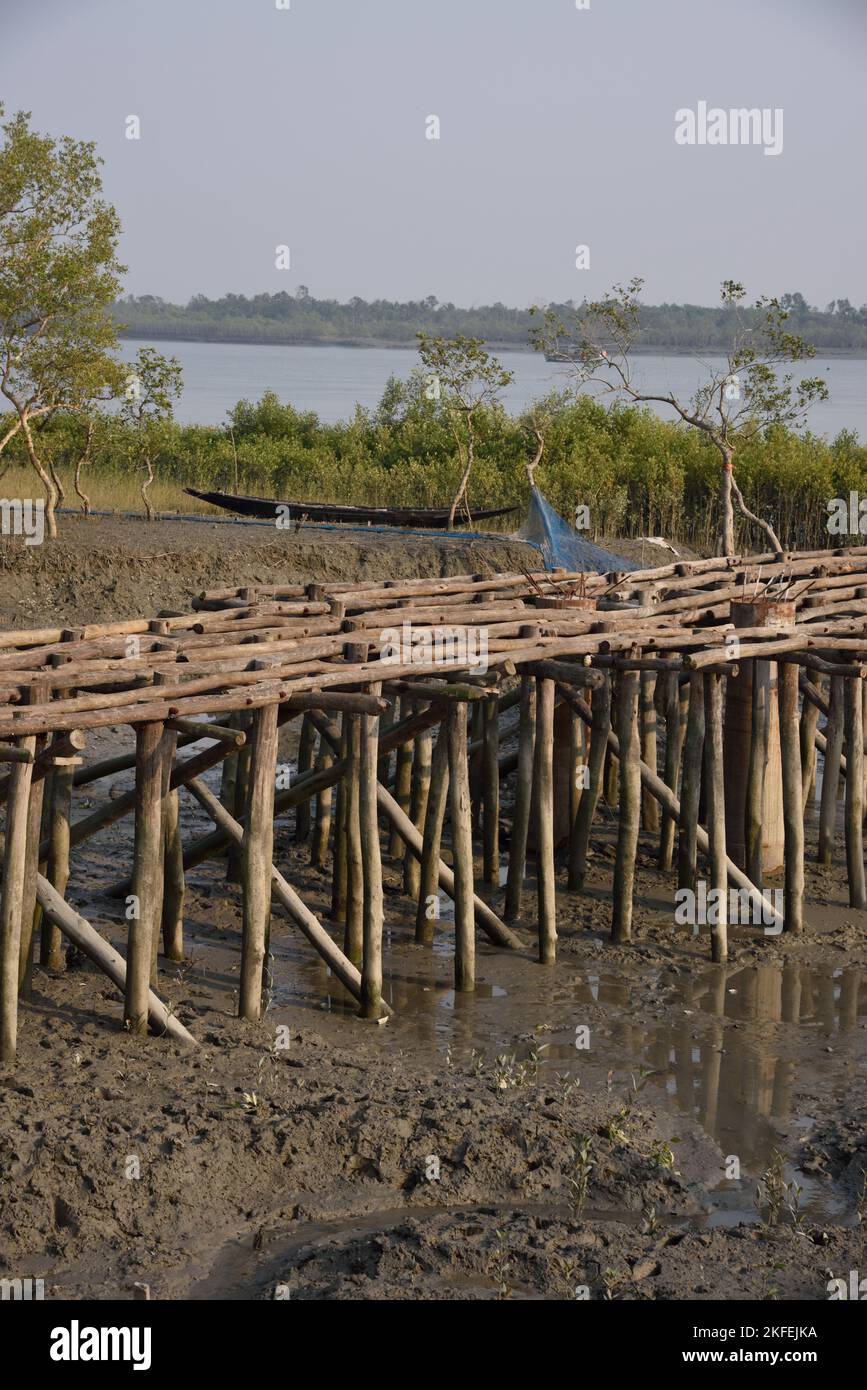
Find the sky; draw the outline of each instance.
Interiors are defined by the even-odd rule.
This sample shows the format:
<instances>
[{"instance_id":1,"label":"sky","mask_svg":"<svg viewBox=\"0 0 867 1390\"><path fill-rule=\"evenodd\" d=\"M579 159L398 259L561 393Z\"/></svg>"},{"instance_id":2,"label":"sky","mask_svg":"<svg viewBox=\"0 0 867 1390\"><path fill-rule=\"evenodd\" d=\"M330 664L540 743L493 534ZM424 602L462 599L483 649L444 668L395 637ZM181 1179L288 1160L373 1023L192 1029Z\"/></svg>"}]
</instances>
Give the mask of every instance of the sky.
<instances>
[{"instance_id":1,"label":"sky","mask_svg":"<svg viewBox=\"0 0 867 1390\"><path fill-rule=\"evenodd\" d=\"M617 282L643 276L645 302L716 303L723 278L742 280L752 296L799 291L821 307L836 298L867 302L865 131L867 127L867 0L412 0L0 0L0 98L8 111L30 109L36 129L95 141L104 162L104 190L121 215L127 292L185 302L193 295L308 290L318 297L406 300L432 296L464 306L500 301L515 306L596 296ZM712 117L714 143L698 143L700 102L710 111L757 107L768 123L762 143L739 143L733 122ZM696 143L683 143L689 119L676 113L694 112Z\"/></svg>"}]
</instances>

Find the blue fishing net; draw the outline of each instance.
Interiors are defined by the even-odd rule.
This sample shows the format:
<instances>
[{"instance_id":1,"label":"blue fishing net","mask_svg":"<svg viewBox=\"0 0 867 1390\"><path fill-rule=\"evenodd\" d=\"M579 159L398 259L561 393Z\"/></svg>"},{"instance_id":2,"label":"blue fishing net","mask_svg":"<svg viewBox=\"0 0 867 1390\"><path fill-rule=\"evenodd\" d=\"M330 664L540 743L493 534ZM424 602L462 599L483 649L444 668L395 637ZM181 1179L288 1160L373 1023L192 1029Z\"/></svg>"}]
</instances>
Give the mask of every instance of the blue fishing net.
<instances>
[{"instance_id":1,"label":"blue fishing net","mask_svg":"<svg viewBox=\"0 0 867 1390\"><path fill-rule=\"evenodd\" d=\"M610 571L633 571L637 565L582 538L551 506L537 488L533 487L531 491L529 510L526 521L515 536L540 548L547 571L562 567L567 570L606 573Z\"/></svg>"}]
</instances>

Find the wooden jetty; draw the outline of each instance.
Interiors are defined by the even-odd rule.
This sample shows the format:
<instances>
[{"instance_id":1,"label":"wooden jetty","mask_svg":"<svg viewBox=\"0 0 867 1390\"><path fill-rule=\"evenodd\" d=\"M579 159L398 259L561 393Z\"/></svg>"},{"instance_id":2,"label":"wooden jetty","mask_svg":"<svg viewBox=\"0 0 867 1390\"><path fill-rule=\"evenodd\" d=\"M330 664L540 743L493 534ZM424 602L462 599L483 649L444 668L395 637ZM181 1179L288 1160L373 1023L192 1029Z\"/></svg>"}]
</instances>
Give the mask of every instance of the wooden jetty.
<instances>
[{"instance_id":1,"label":"wooden jetty","mask_svg":"<svg viewBox=\"0 0 867 1390\"><path fill-rule=\"evenodd\" d=\"M272 914L286 915L356 1000L363 1018L383 1019L383 858L402 864L404 890L417 902L415 940L431 943L441 894L453 900L455 988L473 990L477 932L502 949L533 953L548 968L557 960L557 899L583 891L599 799L617 808L617 846L611 909L611 937L630 942L638 839L652 835L673 887L722 890L709 944L714 961L727 959L726 889L737 889L765 930L804 930L805 813L821 751L824 767L816 852L821 863L833 856L837 787L845 783L844 829L850 906L867 908L864 863L864 676L867 669L867 547L848 549L681 562L625 575L495 574L363 584L257 586L205 592L185 612L116 622L0 633L0 791L5 814L0 901L0 1061L13 1061L35 969L62 969L64 936L90 957L123 993L125 1028L195 1042L159 998L158 957L182 960L185 875L209 856L228 855L241 896L239 1014L255 1021L266 1007ZM135 843L127 877L113 888L126 902L127 942L123 957L65 900L78 846L124 816L133 817ZM331 919L320 921L275 862L275 826L290 813L316 864L333 869ZM88 732L121 724L135 731L135 752L88 762ZM134 768L133 789L75 816L76 790ZM299 725L298 769L289 787L278 784L278 732L292 720ZM214 824L209 834L183 842L179 795L192 796ZM499 888L504 798L511 802L507 883ZM765 875L782 868L784 910L767 897ZM219 795L202 777L220 766Z\"/></svg>"}]
</instances>

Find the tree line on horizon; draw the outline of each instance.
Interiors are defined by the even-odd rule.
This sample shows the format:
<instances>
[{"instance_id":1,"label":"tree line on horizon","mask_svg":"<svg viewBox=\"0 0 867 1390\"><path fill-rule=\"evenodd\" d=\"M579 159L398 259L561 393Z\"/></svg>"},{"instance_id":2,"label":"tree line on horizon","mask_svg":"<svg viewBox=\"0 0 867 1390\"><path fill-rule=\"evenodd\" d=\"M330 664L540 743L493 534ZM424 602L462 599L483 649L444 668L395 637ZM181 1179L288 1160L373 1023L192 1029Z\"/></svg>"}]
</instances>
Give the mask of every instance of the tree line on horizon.
<instances>
[{"instance_id":1,"label":"tree line on horizon","mask_svg":"<svg viewBox=\"0 0 867 1390\"><path fill-rule=\"evenodd\" d=\"M527 348L533 312L500 304L462 308L433 296L406 302L353 298L345 303L313 297L304 285L293 293L229 294L217 299L195 294L186 305L177 305L154 295L126 296L113 305L112 314L123 336L144 336L209 341L287 344L379 344L414 347L418 332L449 338L460 335L483 339L495 347ZM723 351L731 339L735 316L731 308L668 303L641 306L641 334L637 351ZM856 308L847 298L834 300L823 309L810 305L800 292L780 295L780 304L788 315L793 332L807 336L819 352L867 352L867 303ZM561 315L583 307L572 300L543 307Z\"/></svg>"}]
</instances>

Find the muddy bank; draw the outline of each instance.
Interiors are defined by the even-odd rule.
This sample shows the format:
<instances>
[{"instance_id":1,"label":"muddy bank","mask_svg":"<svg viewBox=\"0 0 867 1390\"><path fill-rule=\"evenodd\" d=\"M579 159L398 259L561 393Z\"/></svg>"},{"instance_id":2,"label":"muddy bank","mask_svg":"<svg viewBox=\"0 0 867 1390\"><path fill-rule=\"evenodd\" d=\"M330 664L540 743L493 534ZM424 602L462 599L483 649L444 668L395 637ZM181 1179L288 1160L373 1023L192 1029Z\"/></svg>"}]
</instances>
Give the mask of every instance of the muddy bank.
<instances>
[{"instance_id":1,"label":"muddy bank","mask_svg":"<svg viewBox=\"0 0 867 1390\"><path fill-rule=\"evenodd\" d=\"M194 1053L120 1033L121 1002L112 987L79 959L61 976L36 972L33 1000L23 1013L20 1061L0 1074L0 1263L4 1275L43 1277L49 1298L130 1298L133 1281L147 1282L158 1299L411 1298L824 1299L828 1281L863 1265L864 1171L867 1167L867 956L862 925L846 905L840 840L834 869L808 873L805 939L795 943L751 929L734 930L730 965L711 966L707 939L673 927L674 879L657 871L652 841L642 840L633 945L612 947L608 939L614 834L603 810L586 894L558 896L559 962L552 970L536 964L531 882L519 953L479 946L478 991L467 997L453 993L450 912L445 902L433 949L414 945L412 906L402 893L400 866L386 860L386 993L396 1012L384 1027L359 1022L352 1003L278 909L275 913L270 1008L262 1024L235 1019L241 899L217 860L190 873L185 964L161 963L161 992L201 1044ZM131 861L131 826L122 822L84 847L68 896L114 942L124 941L123 905L104 890ZM331 882L294 843L292 818L278 822L276 859L309 905L326 920ZM76 815L129 784L127 774L77 794ZM208 825L197 805L184 800L184 833L195 838ZM117 749L119 739L107 730L94 754Z\"/></svg>"},{"instance_id":2,"label":"muddy bank","mask_svg":"<svg viewBox=\"0 0 867 1390\"><path fill-rule=\"evenodd\" d=\"M162 520L148 524L143 518L60 516L58 540L28 547L22 537L0 537L0 625L25 628L55 621L74 623L120 620L169 608L188 608L191 597L204 589L260 583L368 581L538 569L543 567L539 549L494 533L482 540L447 540L432 533L410 536L336 527L306 526L297 531L249 522ZM600 541L643 567L672 560L671 552L641 540Z\"/></svg>"},{"instance_id":3,"label":"muddy bank","mask_svg":"<svg viewBox=\"0 0 867 1390\"><path fill-rule=\"evenodd\" d=\"M55 620L73 623L116 620L169 608L188 608L191 596L207 588L252 584L423 577L541 567L537 549L495 536L483 541L449 541L434 537L365 536L339 529L305 528L298 532L247 523L163 521L147 524L143 519L59 517L59 538L39 546L26 546L21 538L0 538L0 624L24 628Z\"/></svg>"}]
</instances>

